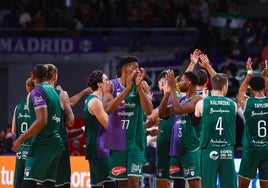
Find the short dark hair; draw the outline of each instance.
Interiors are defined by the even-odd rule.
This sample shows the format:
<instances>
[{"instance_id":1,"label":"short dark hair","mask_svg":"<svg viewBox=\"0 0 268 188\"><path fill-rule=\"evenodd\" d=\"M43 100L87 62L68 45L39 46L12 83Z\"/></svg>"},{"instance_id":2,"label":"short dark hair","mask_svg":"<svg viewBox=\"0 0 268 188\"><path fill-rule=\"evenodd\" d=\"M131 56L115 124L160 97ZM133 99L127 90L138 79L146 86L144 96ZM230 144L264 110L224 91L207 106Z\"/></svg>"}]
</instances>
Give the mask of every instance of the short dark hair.
<instances>
[{"instance_id":1,"label":"short dark hair","mask_svg":"<svg viewBox=\"0 0 268 188\"><path fill-rule=\"evenodd\" d=\"M191 80L189 81L193 84L191 85L196 85L194 86L198 85L199 81L198 75L194 72L192 71L186 71L188 72L184 72L183 75L189 80Z\"/></svg>"},{"instance_id":2,"label":"short dark hair","mask_svg":"<svg viewBox=\"0 0 268 188\"><path fill-rule=\"evenodd\" d=\"M39 80L44 81L48 80L47 79L48 72L47 71L47 67L43 64L37 64L33 66L32 71L33 76Z\"/></svg>"},{"instance_id":3,"label":"short dark hair","mask_svg":"<svg viewBox=\"0 0 268 188\"><path fill-rule=\"evenodd\" d=\"M206 70L202 68L202 69L197 70L196 72L198 76L199 80L198 85L201 86L205 85L208 79L208 74Z\"/></svg>"},{"instance_id":4,"label":"short dark hair","mask_svg":"<svg viewBox=\"0 0 268 188\"><path fill-rule=\"evenodd\" d=\"M103 71L99 70L95 70L93 71L92 71L89 75L87 79L87 84L90 88L91 87L92 90L95 91L98 89L98 83L101 83L102 81L102 77L104 73Z\"/></svg>"},{"instance_id":5,"label":"short dark hair","mask_svg":"<svg viewBox=\"0 0 268 188\"><path fill-rule=\"evenodd\" d=\"M265 89L265 81L263 77L258 75L254 75L251 79L250 78L249 85L252 89L256 91L260 91Z\"/></svg>"},{"instance_id":6,"label":"short dark hair","mask_svg":"<svg viewBox=\"0 0 268 188\"><path fill-rule=\"evenodd\" d=\"M122 68L123 67L128 64L132 62L138 62L138 58L135 56L122 56L119 58L118 65L118 71L117 76L119 77L121 76L121 72Z\"/></svg>"}]
</instances>

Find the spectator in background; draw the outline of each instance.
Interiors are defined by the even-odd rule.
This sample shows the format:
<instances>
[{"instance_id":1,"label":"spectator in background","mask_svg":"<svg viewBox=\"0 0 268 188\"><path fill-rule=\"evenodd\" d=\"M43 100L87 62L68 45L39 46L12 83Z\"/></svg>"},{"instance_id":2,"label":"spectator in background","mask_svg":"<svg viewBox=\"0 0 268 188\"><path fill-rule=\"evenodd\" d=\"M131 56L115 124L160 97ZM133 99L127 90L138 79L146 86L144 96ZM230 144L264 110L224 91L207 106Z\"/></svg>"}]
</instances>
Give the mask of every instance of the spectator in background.
<instances>
[{"instance_id":1,"label":"spectator in background","mask_svg":"<svg viewBox=\"0 0 268 188\"><path fill-rule=\"evenodd\" d=\"M143 1L142 7L141 9L142 25L142 26L146 28L154 26L153 25L153 23L152 25L154 19L153 16L153 12L151 8L148 3L149 2Z\"/></svg>"},{"instance_id":2,"label":"spectator in background","mask_svg":"<svg viewBox=\"0 0 268 188\"><path fill-rule=\"evenodd\" d=\"M4 153L4 147L3 142L5 138L5 131L2 130L0 133L0 155Z\"/></svg>"},{"instance_id":3,"label":"spectator in background","mask_svg":"<svg viewBox=\"0 0 268 188\"><path fill-rule=\"evenodd\" d=\"M191 0L190 4L189 5L189 21L188 25L194 27L198 27L199 23L200 17L199 7L198 0Z\"/></svg>"},{"instance_id":4,"label":"spectator in background","mask_svg":"<svg viewBox=\"0 0 268 188\"><path fill-rule=\"evenodd\" d=\"M238 4L237 0L231 0L231 1L228 7L228 12L232 14L239 14L240 12L240 8Z\"/></svg>"},{"instance_id":5,"label":"spectator in background","mask_svg":"<svg viewBox=\"0 0 268 188\"><path fill-rule=\"evenodd\" d=\"M229 50L231 43L232 30L231 26L232 20L230 19L226 19L226 22L223 28L221 29L220 34L220 44L222 48L223 46L225 52L226 50L227 52L227 48Z\"/></svg>"},{"instance_id":6,"label":"spectator in background","mask_svg":"<svg viewBox=\"0 0 268 188\"><path fill-rule=\"evenodd\" d=\"M170 1L166 1L164 4L163 13L163 18L162 16L163 22L163 27L174 27L175 19L176 16L171 3Z\"/></svg>"},{"instance_id":7,"label":"spectator in background","mask_svg":"<svg viewBox=\"0 0 268 188\"><path fill-rule=\"evenodd\" d=\"M202 49L207 48L209 47L211 36L209 28L210 22L210 10L209 5L207 1L208 0L200 0L200 8L199 6L200 16L199 33L197 44L198 44L198 48Z\"/></svg>"},{"instance_id":8,"label":"spectator in background","mask_svg":"<svg viewBox=\"0 0 268 188\"><path fill-rule=\"evenodd\" d=\"M138 28L142 27L142 20L141 15L139 9L137 5L133 5L133 7L131 7L130 15L128 17L127 21L127 25L129 28L133 28L137 27ZM140 52L141 48L141 32L136 30L130 30L131 39L130 44L130 51L134 51L139 50Z\"/></svg>"},{"instance_id":9,"label":"spectator in background","mask_svg":"<svg viewBox=\"0 0 268 188\"><path fill-rule=\"evenodd\" d=\"M94 4L90 1L92 0L88 0L88 6L86 10L85 9L84 18L84 24L85 28L90 28L94 27L96 20L96 12L94 6Z\"/></svg>"},{"instance_id":10,"label":"spectator in background","mask_svg":"<svg viewBox=\"0 0 268 188\"><path fill-rule=\"evenodd\" d=\"M184 12L178 11L176 15L176 21L175 26L178 30L179 29L186 27L186 23L187 25L186 20L186 19L183 13Z\"/></svg>"},{"instance_id":11,"label":"spectator in background","mask_svg":"<svg viewBox=\"0 0 268 188\"><path fill-rule=\"evenodd\" d=\"M20 13L18 22L20 26L20 27L24 28L28 28L31 27L31 23L32 19L30 14L26 11L24 7L21 7L20 9Z\"/></svg>"},{"instance_id":12,"label":"spectator in background","mask_svg":"<svg viewBox=\"0 0 268 188\"><path fill-rule=\"evenodd\" d=\"M251 56L253 55L251 51L252 44L254 44L256 40L256 29L254 28L253 21L249 19L249 20L246 21L243 28L241 29L240 36L241 40L243 40L243 44L245 53L246 55Z\"/></svg>"},{"instance_id":13,"label":"spectator in background","mask_svg":"<svg viewBox=\"0 0 268 188\"><path fill-rule=\"evenodd\" d=\"M108 1L100 1L98 5L98 9L96 13L96 19L97 17L96 22L97 20L96 25L96 26L102 28L102 27L105 28L110 27L112 26L111 22L112 24L112 20L113 16L112 13L110 9L110 5L109 5Z\"/></svg>"},{"instance_id":14,"label":"spectator in background","mask_svg":"<svg viewBox=\"0 0 268 188\"><path fill-rule=\"evenodd\" d=\"M152 11L153 17L153 26L156 27L161 25L162 23L162 9L159 4L157 0L149 0L149 5Z\"/></svg>"},{"instance_id":15,"label":"spectator in background","mask_svg":"<svg viewBox=\"0 0 268 188\"><path fill-rule=\"evenodd\" d=\"M228 91L226 95L228 97L234 99L236 96L238 92L239 86L239 81L235 78L236 74L235 69L237 70L237 66L236 68L235 64L231 63L232 64L229 64L222 69L222 72L226 74L228 78Z\"/></svg>"},{"instance_id":16,"label":"spectator in background","mask_svg":"<svg viewBox=\"0 0 268 188\"><path fill-rule=\"evenodd\" d=\"M188 19L189 13L189 5L188 1L184 0L177 0L175 4L174 11L177 12L181 12L186 19Z\"/></svg>"},{"instance_id":17,"label":"spectator in background","mask_svg":"<svg viewBox=\"0 0 268 188\"><path fill-rule=\"evenodd\" d=\"M226 0L216 0L213 5L213 11L217 12L226 13L228 12L228 4Z\"/></svg>"},{"instance_id":18,"label":"spectator in background","mask_svg":"<svg viewBox=\"0 0 268 188\"><path fill-rule=\"evenodd\" d=\"M14 154L14 152L12 150L13 143L15 139L12 133L11 128L12 127L11 124L9 124L6 129L5 138L3 141L3 145L5 153L8 154Z\"/></svg>"}]
</instances>

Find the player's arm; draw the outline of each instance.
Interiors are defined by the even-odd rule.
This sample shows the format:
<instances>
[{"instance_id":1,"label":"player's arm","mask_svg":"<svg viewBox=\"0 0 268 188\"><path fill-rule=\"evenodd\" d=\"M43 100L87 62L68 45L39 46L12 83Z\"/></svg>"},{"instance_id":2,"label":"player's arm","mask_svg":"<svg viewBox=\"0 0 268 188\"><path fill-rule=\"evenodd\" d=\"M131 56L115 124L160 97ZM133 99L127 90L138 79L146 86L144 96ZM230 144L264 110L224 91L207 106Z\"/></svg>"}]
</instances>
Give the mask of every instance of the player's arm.
<instances>
[{"instance_id":1,"label":"player's arm","mask_svg":"<svg viewBox=\"0 0 268 188\"><path fill-rule=\"evenodd\" d=\"M113 87L111 83L105 83L103 86L103 103L105 112L109 114L116 110L127 95L131 89L132 86L132 80L129 80L127 84L128 85L123 92L118 95L119 96L114 97L112 93L113 91ZM129 83L130 81L131 83Z\"/></svg>"},{"instance_id":2,"label":"player's arm","mask_svg":"<svg viewBox=\"0 0 268 188\"><path fill-rule=\"evenodd\" d=\"M268 71L268 60L265 60L264 63L265 64L264 68L262 72L262 75L265 81L265 90L268 90L268 77L267 79Z\"/></svg>"},{"instance_id":3,"label":"player's arm","mask_svg":"<svg viewBox=\"0 0 268 188\"><path fill-rule=\"evenodd\" d=\"M17 138L13 144L12 150L15 152L18 152L18 150L21 144L27 139L37 134L46 126L48 117L47 109L46 105L45 107L42 107L35 109L35 114L36 118L35 120L27 130L26 132L25 132Z\"/></svg>"},{"instance_id":4,"label":"player's arm","mask_svg":"<svg viewBox=\"0 0 268 188\"><path fill-rule=\"evenodd\" d=\"M153 110L151 114L147 116L147 120L145 124L145 128L149 128L154 127L159 125L160 121L159 114L158 115L159 109L157 108Z\"/></svg>"},{"instance_id":5,"label":"player's arm","mask_svg":"<svg viewBox=\"0 0 268 188\"><path fill-rule=\"evenodd\" d=\"M153 105L149 96L150 96L150 89L149 91L147 86L146 88L146 82L145 84L144 78L146 74L146 73L145 69L141 68L140 69L141 71L139 72L137 78L136 76L135 84L136 84L139 95L140 100L142 108L145 114L148 115L152 113L153 109Z\"/></svg>"},{"instance_id":6,"label":"player's arm","mask_svg":"<svg viewBox=\"0 0 268 188\"><path fill-rule=\"evenodd\" d=\"M74 125L74 121L75 119L74 114L72 110L69 97L67 92L65 91L61 91L60 94L60 98L64 113L64 117L65 125L69 127L72 127Z\"/></svg>"},{"instance_id":7,"label":"player's arm","mask_svg":"<svg viewBox=\"0 0 268 188\"><path fill-rule=\"evenodd\" d=\"M199 125L200 120L203 112L202 113L203 109L203 103L204 99L203 99L201 100L200 100L196 103L195 108L195 110L191 117L192 125L195 126Z\"/></svg>"},{"instance_id":8,"label":"player's arm","mask_svg":"<svg viewBox=\"0 0 268 188\"><path fill-rule=\"evenodd\" d=\"M95 115L97 119L104 128L107 129L108 123L108 115L104 110L102 102L100 100L96 98L92 99L88 104L88 109L89 113L93 114Z\"/></svg>"},{"instance_id":9,"label":"player's arm","mask_svg":"<svg viewBox=\"0 0 268 188\"><path fill-rule=\"evenodd\" d=\"M83 128L76 128L78 129L73 129L67 130L67 135L68 139L72 139L77 137L83 134L84 132Z\"/></svg>"},{"instance_id":10,"label":"player's arm","mask_svg":"<svg viewBox=\"0 0 268 188\"><path fill-rule=\"evenodd\" d=\"M195 49L193 53L190 54L190 62L186 70L185 71L185 72L192 71L193 71L193 70L199 59L199 57L202 53L202 51L198 49Z\"/></svg>"},{"instance_id":11,"label":"player's arm","mask_svg":"<svg viewBox=\"0 0 268 188\"><path fill-rule=\"evenodd\" d=\"M17 106L16 106L13 113L12 121L12 125L11 129L12 135L16 135L16 116L15 118L16 114L15 116L16 112Z\"/></svg>"},{"instance_id":12,"label":"player's arm","mask_svg":"<svg viewBox=\"0 0 268 188\"><path fill-rule=\"evenodd\" d=\"M112 85L111 83L107 83L103 85L103 103L105 112L109 114L116 110L124 99L130 90L125 89L124 91L117 96L115 97L113 96L112 91L113 90Z\"/></svg>"},{"instance_id":13,"label":"player's arm","mask_svg":"<svg viewBox=\"0 0 268 188\"><path fill-rule=\"evenodd\" d=\"M171 91L170 86L166 83L164 87L164 94L159 106L159 113L158 113L160 118L165 118L175 113L174 112L174 111L171 105L168 105L168 100L170 96ZM173 98L172 99L173 101Z\"/></svg>"},{"instance_id":14,"label":"player's arm","mask_svg":"<svg viewBox=\"0 0 268 188\"><path fill-rule=\"evenodd\" d=\"M201 61L199 64L201 67L207 70L210 76L211 77L212 77L217 74L217 73L213 68L210 63L208 56L204 54L202 54L199 56Z\"/></svg>"},{"instance_id":15,"label":"player's arm","mask_svg":"<svg viewBox=\"0 0 268 188\"><path fill-rule=\"evenodd\" d=\"M245 104L248 97L246 95L247 90L249 82L252 77L252 66L251 68L252 63L252 59L250 58L248 58L246 65L246 67L248 71L248 73L242 82L239 88L239 90L237 96L237 101L239 105L243 108L245 107Z\"/></svg>"},{"instance_id":16,"label":"player's arm","mask_svg":"<svg viewBox=\"0 0 268 188\"><path fill-rule=\"evenodd\" d=\"M84 89L75 95L70 98L70 103L72 108L84 95L88 95L92 93L92 89L89 87L88 87Z\"/></svg>"}]
</instances>

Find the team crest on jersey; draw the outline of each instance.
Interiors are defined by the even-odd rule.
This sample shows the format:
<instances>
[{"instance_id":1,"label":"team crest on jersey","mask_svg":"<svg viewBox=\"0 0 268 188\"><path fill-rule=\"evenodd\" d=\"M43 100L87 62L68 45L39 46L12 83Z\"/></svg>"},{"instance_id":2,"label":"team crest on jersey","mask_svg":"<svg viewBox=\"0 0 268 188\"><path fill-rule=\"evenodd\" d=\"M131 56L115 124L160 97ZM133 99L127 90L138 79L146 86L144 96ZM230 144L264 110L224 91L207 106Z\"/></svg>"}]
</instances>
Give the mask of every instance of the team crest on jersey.
<instances>
[{"instance_id":1,"label":"team crest on jersey","mask_svg":"<svg viewBox=\"0 0 268 188\"><path fill-rule=\"evenodd\" d=\"M170 165L169 172L171 174L173 174L179 172L181 170L179 166L172 165L171 167Z\"/></svg>"},{"instance_id":2,"label":"team crest on jersey","mask_svg":"<svg viewBox=\"0 0 268 188\"><path fill-rule=\"evenodd\" d=\"M125 172L126 172L126 167L124 166L117 166L112 169L112 174L115 176L117 176Z\"/></svg>"},{"instance_id":3,"label":"team crest on jersey","mask_svg":"<svg viewBox=\"0 0 268 188\"><path fill-rule=\"evenodd\" d=\"M16 158L19 159L23 158L21 156L21 152L17 152L16 154Z\"/></svg>"},{"instance_id":4,"label":"team crest on jersey","mask_svg":"<svg viewBox=\"0 0 268 188\"><path fill-rule=\"evenodd\" d=\"M27 178L30 174L31 168L30 167L26 167L24 173Z\"/></svg>"},{"instance_id":5,"label":"team crest on jersey","mask_svg":"<svg viewBox=\"0 0 268 188\"><path fill-rule=\"evenodd\" d=\"M219 153L216 151L211 151L209 155L209 157L213 160L217 160L219 157Z\"/></svg>"},{"instance_id":6,"label":"team crest on jersey","mask_svg":"<svg viewBox=\"0 0 268 188\"><path fill-rule=\"evenodd\" d=\"M135 92L130 92L129 95L131 97L135 97L136 96Z\"/></svg>"},{"instance_id":7,"label":"team crest on jersey","mask_svg":"<svg viewBox=\"0 0 268 188\"><path fill-rule=\"evenodd\" d=\"M34 99L33 100L35 104L38 104L42 102L43 100L42 96L34 96Z\"/></svg>"}]
</instances>

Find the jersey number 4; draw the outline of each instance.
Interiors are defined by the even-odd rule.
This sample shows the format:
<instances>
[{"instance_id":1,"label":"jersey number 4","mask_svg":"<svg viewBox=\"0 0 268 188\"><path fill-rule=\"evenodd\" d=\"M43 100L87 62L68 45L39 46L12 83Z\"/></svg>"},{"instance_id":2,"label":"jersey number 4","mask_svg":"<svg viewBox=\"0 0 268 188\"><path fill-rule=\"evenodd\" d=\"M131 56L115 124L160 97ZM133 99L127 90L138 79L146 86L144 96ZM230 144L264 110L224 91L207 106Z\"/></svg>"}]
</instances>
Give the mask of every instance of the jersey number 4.
<instances>
[{"instance_id":1,"label":"jersey number 4","mask_svg":"<svg viewBox=\"0 0 268 188\"><path fill-rule=\"evenodd\" d=\"M222 117L219 117L216 124L215 128L218 132L219 130L219 135L222 135L222 131L225 129L222 127Z\"/></svg>"}]
</instances>

